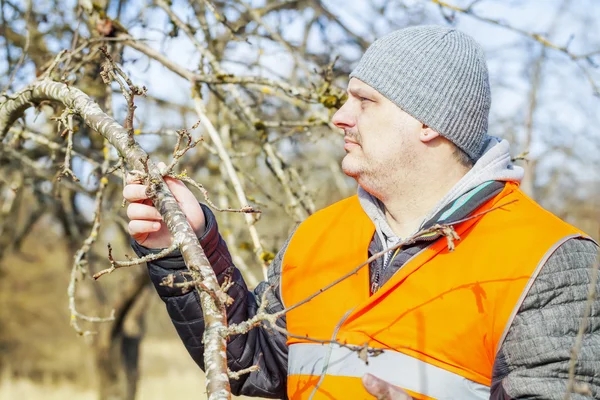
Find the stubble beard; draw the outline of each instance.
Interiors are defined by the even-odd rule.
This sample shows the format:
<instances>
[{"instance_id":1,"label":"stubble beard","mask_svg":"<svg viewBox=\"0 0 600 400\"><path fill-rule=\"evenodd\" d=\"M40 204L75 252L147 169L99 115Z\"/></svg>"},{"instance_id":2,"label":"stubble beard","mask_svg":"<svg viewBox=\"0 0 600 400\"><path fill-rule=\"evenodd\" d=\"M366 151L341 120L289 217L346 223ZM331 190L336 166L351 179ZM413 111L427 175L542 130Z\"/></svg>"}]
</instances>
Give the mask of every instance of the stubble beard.
<instances>
[{"instance_id":1,"label":"stubble beard","mask_svg":"<svg viewBox=\"0 0 600 400\"><path fill-rule=\"evenodd\" d=\"M348 152L342 161L341 166L344 173L348 176L353 178L364 190L378 198L393 187L398 187L406 185L413 174L415 166L415 155L412 149L402 145L403 151L398 153L394 159L385 161L378 158L370 158L365 155L362 147L358 149Z\"/></svg>"},{"instance_id":2,"label":"stubble beard","mask_svg":"<svg viewBox=\"0 0 600 400\"><path fill-rule=\"evenodd\" d=\"M344 132L344 136L349 138L357 143L361 147L348 152L343 159L341 165L342 171L348 176L353 178L358 181L358 178L363 171L365 167L360 164L364 164L364 160L360 160L361 157L356 153L363 153L362 144L362 137L358 131L354 132L350 132L346 130ZM364 159L364 153L363 154L362 154Z\"/></svg>"}]
</instances>

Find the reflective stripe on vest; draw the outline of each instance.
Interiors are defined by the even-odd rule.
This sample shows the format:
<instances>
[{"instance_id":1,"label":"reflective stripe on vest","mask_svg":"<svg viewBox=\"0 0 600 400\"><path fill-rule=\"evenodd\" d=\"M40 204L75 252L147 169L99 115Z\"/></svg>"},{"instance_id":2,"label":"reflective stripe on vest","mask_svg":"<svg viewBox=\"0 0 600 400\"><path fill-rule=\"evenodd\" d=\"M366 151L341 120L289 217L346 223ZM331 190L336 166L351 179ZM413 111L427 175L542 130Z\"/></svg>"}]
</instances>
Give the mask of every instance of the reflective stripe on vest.
<instances>
[{"instance_id":1,"label":"reflective stripe on vest","mask_svg":"<svg viewBox=\"0 0 600 400\"><path fill-rule=\"evenodd\" d=\"M355 351L335 344L329 345L300 343L289 346L288 363L288 376L299 375L320 376L324 374L331 376L341 376L359 379L368 372L390 383L407 390L433 398L442 399L479 400L489 399L490 393L490 387L469 380L460 375L445 370L404 354L386 349L379 355L369 357L369 365L360 359Z\"/></svg>"}]
</instances>

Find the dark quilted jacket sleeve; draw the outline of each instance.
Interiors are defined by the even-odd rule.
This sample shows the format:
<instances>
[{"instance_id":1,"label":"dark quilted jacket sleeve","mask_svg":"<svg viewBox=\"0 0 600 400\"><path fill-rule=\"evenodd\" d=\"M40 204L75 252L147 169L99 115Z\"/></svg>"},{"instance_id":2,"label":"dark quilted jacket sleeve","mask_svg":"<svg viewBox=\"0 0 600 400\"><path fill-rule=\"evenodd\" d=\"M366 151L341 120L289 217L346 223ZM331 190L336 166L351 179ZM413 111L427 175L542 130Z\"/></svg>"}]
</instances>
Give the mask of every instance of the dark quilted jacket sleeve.
<instances>
[{"instance_id":1,"label":"dark quilted jacket sleeve","mask_svg":"<svg viewBox=\"0 0 600 400\"><path fill-rule=\"evenodd\" d=\"M493 373L491 400L523 399L563 400L567 389L571 353L584 313L598 249L597 245L589 240L571 239L559 247L545 264L526 297L496 357ZM578 393L570 394L572 400L600 398L600 296L600 281L596 281L596 295L576 363L575 378L579 388Z\"/></svg>"},{"instance_id":2,"label":"dark quilted jacket sleeve","mask_svg":"<svg viewBox=\"0 0 600 400\"><path fill-rule=\"evenodd\" d=\"M252 330L247 334L231 337L227 347L228 366L233 372L255 365L260 366L258 371L243 375L239 380L231 380L232 394L272 398L286 398L287 350L285 335L262 326ZM221 284L227 273L232 274L234 284L227 293L235 300L227 310L228 323L239 323L255 315L264 291L271 286L272 290L267 293L268 306L266 311L275 312L283 309L279 294L279 276L283 254L287 245L280 251L269 269L269 281L260 283L253 293L248 290L239 270L234 267L226 244L219 233L215 216L206 206L202 205L207 223L206 230L200 241L205 253ZM164 258L147 263L150 277L159 295L166 305L167 311L184 345L195 362L204 370L202 335L204 330L202 311L196 291L182 293L181 289L167 287L159 285L164 278L171 274L175 275L176 281L183 281L182 272L186 270L181 253L177 251ZM131 240L132 248L140 256L159 251L146 248ZM280 327L285 327L285 317L278 320Z\"/></svg>"}]
</instances>

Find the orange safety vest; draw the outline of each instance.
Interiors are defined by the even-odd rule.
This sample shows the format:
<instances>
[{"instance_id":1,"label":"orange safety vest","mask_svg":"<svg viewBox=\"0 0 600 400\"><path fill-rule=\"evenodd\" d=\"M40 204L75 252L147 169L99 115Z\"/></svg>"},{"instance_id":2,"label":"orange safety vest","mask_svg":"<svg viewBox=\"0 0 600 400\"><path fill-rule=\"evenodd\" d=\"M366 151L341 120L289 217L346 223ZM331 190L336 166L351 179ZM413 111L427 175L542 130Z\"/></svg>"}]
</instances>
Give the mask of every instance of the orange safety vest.
<instances>
[{"instance_id":1,"label":"orange safety vest","mask_svg":"<svg viewBox=\"0 0 600 400\"><path fill-rule=\"evenodd\" d=\"M507 205L456 225L455 229L460 238L454 251L449 252L446 239L441 238L412 258L374 294L370 293L368 266L315 297L287 314L288 344L288 395L290 399L373 399L362 386L361 377L368 372L406 390L416 399L489 399L493 363L498 350L525 296L544 263L560 245L570 238L582 236L581 232L545 210L524 194L515 183L508 183L501 193L478 208L473 215L503 204ZM368 259L369 245L376 229L360 205L357 196L352 196L316 213L303 222L294 234L284 255L281 279L281 295L286 308L296 304L343 276ZM366 345L382 350L381 354L369 357L366 365L357 352L338 344Z\"/></svg>"}]
</instances>

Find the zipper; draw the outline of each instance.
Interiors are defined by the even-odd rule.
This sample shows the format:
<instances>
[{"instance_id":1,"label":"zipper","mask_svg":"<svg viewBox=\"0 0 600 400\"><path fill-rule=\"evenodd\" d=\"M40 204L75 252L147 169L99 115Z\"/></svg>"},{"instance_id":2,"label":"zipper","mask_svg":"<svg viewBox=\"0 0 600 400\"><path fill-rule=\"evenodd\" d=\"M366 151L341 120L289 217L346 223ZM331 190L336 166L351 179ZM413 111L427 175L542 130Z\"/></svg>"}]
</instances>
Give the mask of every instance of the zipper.
<instances>
[{"instance_id":1,"label":"zipper","mask_svg":"<svg viewBox=\"0 0 600 400\"><path fill-rule=\"evenodd\" d=\"M391 264L399 252L400 251L400 247L394 251L394 252L388 261L383 264L381 268L378 268L375 272L371 286L371 294L374 294L380 287L380 283L381 271L388 267L387 266L391 265Z\"/></svg>"}]
</instances>

